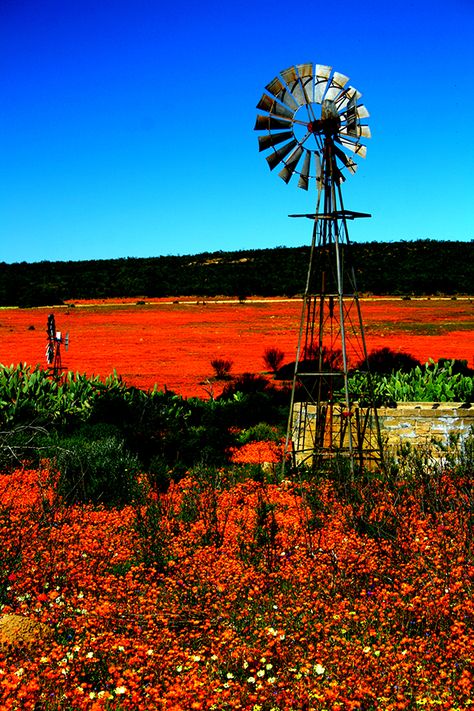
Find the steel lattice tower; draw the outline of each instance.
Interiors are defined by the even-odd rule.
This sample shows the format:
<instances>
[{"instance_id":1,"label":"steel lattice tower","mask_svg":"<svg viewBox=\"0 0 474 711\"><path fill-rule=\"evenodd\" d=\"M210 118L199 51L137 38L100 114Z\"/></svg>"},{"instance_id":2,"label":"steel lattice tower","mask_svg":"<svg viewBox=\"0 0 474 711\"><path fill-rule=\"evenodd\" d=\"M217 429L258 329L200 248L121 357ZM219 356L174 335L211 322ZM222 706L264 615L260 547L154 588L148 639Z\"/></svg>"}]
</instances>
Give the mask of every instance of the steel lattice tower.
<instances>
[{"instance_id":1,"label":"steel lattice tower","mask_svg":"<svg viewBox=\"0 0 474 711\"><path fill-rule=\"evenodd\" d=\"M325 460L347 457L353 471L365 465L382 464L382 443L368 365L364 330L354 268L352 262L347 221L371 215L345 210L331 140L327 140L323 151L321 177L322 183L314 215L303 215L314 221L308 272L305 288L293 382L287 438L287 447L291 443L293 466L318 467ZM362 402L354 401L349 384L350 371L357 364L366 374L367 389Z\"/></svg>"},{"instance_id":2,"label":"steel lattice tower","mask_svg":"<svg viewBox=\"0 0 474 711\"><path fill-rule=\"evenodd\" d=\"M257 106L266 115L258 115L254 129L266 132L258 138L260 151L271 149L266 159L271 170L282 164L279 175L287 184L295 173L299 175L298 187L307 190L312 179L316 181L317 201L315 214L293 216L310 218L313 222L313 232L294 372L287 437L287 448L291 447L293 467L317 467L325 460L348 459L352 472L366 465L383 465L383 450L368 364L364 331L354 269L351 262L348 221L370 215L348 211L344 207L341 188L344 170L355 173L357 165L347 152L365 158L366 150L360 139L370 137L370 128L360 121L370 115L359 101L362 94L352 87L346 87L349 78L325 65L297 64L284 70L269 83ZM352 396L349 375L355 365L366 372L365 391L357 403Z\"/></svg>"}]
</instances>

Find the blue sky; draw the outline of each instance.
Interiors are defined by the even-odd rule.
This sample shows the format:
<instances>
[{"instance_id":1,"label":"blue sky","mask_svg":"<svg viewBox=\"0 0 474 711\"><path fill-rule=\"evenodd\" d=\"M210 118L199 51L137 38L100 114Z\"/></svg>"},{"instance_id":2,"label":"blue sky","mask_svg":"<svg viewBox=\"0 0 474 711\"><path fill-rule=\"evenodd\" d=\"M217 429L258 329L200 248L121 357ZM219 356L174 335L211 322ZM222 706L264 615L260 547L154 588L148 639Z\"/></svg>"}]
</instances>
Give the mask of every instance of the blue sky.
<instances>
[{"instance_id":1,"label":"blue sky","mask_svg":"<svg viewBox=\"0 0 474 711\"><path fill-rule=\"evenodd\" d=\"M302 61L327 64L350 77L350 83L360 91L371 115L367 157L343 186L346 208L371 213L374 217L349 224L351 240L474 239L472 122L474 115L474 5L473 0L365 2L289 2L258 0L165 3L158 0L0 0L0 262L66 260L173 254L308 244L312 228L307 220L289 220L287 214L314 210L315 196L282 181L258 152L254 123L257 103L266 84L282 69Z\"/></svg>"}]
</instances>

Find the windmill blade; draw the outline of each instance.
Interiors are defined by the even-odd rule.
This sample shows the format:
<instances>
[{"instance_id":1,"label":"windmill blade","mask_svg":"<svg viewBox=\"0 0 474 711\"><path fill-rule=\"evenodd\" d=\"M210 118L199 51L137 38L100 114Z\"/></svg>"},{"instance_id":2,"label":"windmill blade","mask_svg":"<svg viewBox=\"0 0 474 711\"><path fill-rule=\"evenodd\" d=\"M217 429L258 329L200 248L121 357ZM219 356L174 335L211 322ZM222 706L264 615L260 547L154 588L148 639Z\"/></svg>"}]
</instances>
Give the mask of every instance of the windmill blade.
<instances>
[{"instance_id":1,"label":"windmill blade","mask_svg":"<svg viewBox=\"0 0 474 711\"><path fill-rule=\"evenodd\" d=\"M347 138L343 136L339 136L336 140L342 144L345 148L349 150L355 154L360 156L364 158L366 157L367 150L366 146L357 142L354 142Z\"/></svg>"},{"instance_id":2,"label":"windmill blade","mask_svg":"<svg viewBox=\"0 0 474 711\"><path fill-rule=\"evenodd\" d=\"M322 103L321 117L324 119L339 119L337 109L334 102L325 98Z\"/></svg>"},{"instance_id":3,"label":"windmill blade","mask_svg":"<svg viewBox=\"0 0 474 711\"><path fill-rule=\"evenodd\" d=\"M350 78L338 72L334 72L333 76L324 97L324 100L334 101L334 100L340 93L349 79Z\"/></svg>"},{"instance_id":4,"label":"windmill blade","mask_svg":"<svg viewBox=\"0 0 474 711\"><path fill-rule=\"evenodd\" d=\"M340 115L341 120L347 119L351 118L355 116L358 120L370 117L370 114L364 104L356 105L356 97L354 96L349 102L346 111L342 112Z\"/></svg>"},{"instance_id":5,"label":"windmill blade","mask_svg":"<svg viewBox=\"0 0 474 711\"><path fill-rule=\"evenodd\" d=\"M333 149L334 153L349 171L353 174L357 171L357 164L349 157L339 148L335 145L333 145Z\"/></svg>"},{"instance_id":6,"label":"windmill blade","mask_svg":"<svg viewBox=\"0 0 474 711\"><path fill-rule=\"evenodd\" d=\"M46 357L46 362L47 360L48 365L51 365L54 359L54 347L52 342L51 342L47 344L45 353Z\"/></svg>"},{"instance_id":7,"label":"windmill blade","mask_svg":"<svg viewBox=\"0 0 474 711\"><path fill-rule=\"evenodd\" d=\"M296 66L292 66L280 72L281 75L288 86L293 97L297 103L298 107L305 103L305 97L300 85L298 72Z\"/></svg>"},{"instance_id":8,"label":"windmill blade","mask_svg":"<svg viewBox=\"0 0 474 711\"><path fill-rule=\"evenodd\" d=\"M259 149L260 152L291 138L293 138L293 131L285 131L280 133L276 133L258 137Z\"/></svg>"},{"instance_id":9,"label":"windmill blade","mask_svg":"<svg viewBox=\"0 0 474 711\"><path fill-rule=\"evenodd\" d=\"M355 137L359 137L360 133L359 134L360 119L363 118L369 117L370 115L367 109L364 105L357 106L353 104L351 99L348 105L347 111L339 115L342 121L346 121L345 127L349 136Z\"/></svg>"},{"instance_id":10,"label":"windmill blade","mask_svg":"<svg viewBox=\"0 0 474 711\"><path fill-rule=\"evenodd\" d=\"M351 97L348 103L347 110L340 115L341 120L345 120L346 124L347 134L351 136L358 137L357 131L358 127L357 115L356 110L356 99L355 95Z\"/></svg>"},{"instance_id":11,"label":"windmill blade","mask_svg":"<svg viewBox=\"0 0 474 711\"><path fill-rule=\"evenodd\" d=\"M366 105L361 104L356 107L356 113L359 119L366 118L370 117L370 114L365 106Z\"/></svg>"},{"instance_id":12,"label":"windmill blade","mask_svg":"<svg viewBox=\"0 0 474 711\"><path fill-rule=\"evenodd\" d=\"M331 71L331 67L324 65L316 64L315 81L313 99L315 103L322 103L322 101L330 75Z\"/></svg>"},{"instance_id":13,"label":"windmill blade","mask_svg":"<svg viewBox=\"0 0 474 711\"><path fill-rule=\"evenodd\" d=\"M67 352L69 345L69 332L67 332L65 336L64 345L65 345L65 349Z\"/></svg>"},{"instance_id":14,"label":"windmill blade","mask_svg":"<svg viewBox=\"0 0 474 711\"><path fill-rule=\"evenodd\" d=\"M336 105L339 111L344 111L347 107L350 100L355 98L356 103L363 95L353 87L350 86L342 92L335 100Z\"/></svg>"},{"instance_id":15,"label":"windmill blade","mask_svg":"<svg viewBox=\"0 0 474 711\"><path fill-rule=\"evenodd\" d=\"M314 103L314 94L313 71L313 63L307 63L305 64L300 64L296 65L306 99L305 103Z\"/></svg>"},{"instance_id":16,"label":"windmill blade","mask_svg":"<svg viewBox=\"0 0 474 711\"><path fill-rule=\"evenodd\" d=\"M270 116L257 115L256 122L253 130L270 130L287 129L291 127L291 121L286 119L277 118Z\"/></svg>"},{"instance_id":17,"label":"windmill blade","mask_svg":"<svg viewBox=\"0 0 474 711\"><path fill-rule=\"evenodd\" d=\"M295 171L298 163L302 155L304 150L302 146L298 145L291 155L290 155L283 168L279 173L279 176L283 179L285 183L289 184L288 183Z\"/></svg>"},{"instance_id":18,"label":"windmill blade","mask_svg":"<svg viewBox=\"0 0 474 711\"><path fill-rule=\"evenodd\" d=\"M355 143L355 148L354 153L358 156L363 157L361 158L366 158L367 153L367 149L365 145L358 143L356 145Z\"/></svg>"},{"instance_id":19,"label":"windmill blade","mask_svg":"<svg viewBox=\"0 0 474 711\"><path fill-rule=\"evenodd\" d=\"M288 86L299 107L311 101L310 96L313 97L312 76L313 69L312 64L300 64L279 72Z\"/></svg>"},{"instance_id":20,"label":"windmill blade","mask_svg":"<svg viewBox=\"0 0 474 711\"><path fill-rule=\"evenodd\" d=\"M307 149L306 152L298 182L298 187L307 191L308 190L310 166L311 164L311 152Z\"/></svg>"},{"instance_id":21,"label":"windmill blade","mask_svg":"<svg viewBox=\"0 0 474 711\"><path fill-rule=\"evenodd\" d=\"M282 83L278 77L275 77L265 88L267 91L278 99L290 109L295 110L299 107L297 103L289 91L287 86Z\"/></svg>"},{"instance_id":22,"label":"windmill blade","mask_svg":"<svg viewBox=\"0 0 474 711\"><path fill-rule=\"evenodd\" d=\"M371 138L371 132L369 126L364 124L365 125L361 124L356 126L354 133L355 137ZM347 126L343 126L339 129L339 133L344 134L348 134Z\"/></svg>"},{"instance_id":23,"label":"windmill blade","mask_svg":"<svg viewBox=\"0 0 474 711\"><path fill-rule=\"evenodd\" d=\"M257 108L277 116L290 119L290 121L293 117L293 111L282 105L277 102L276 100L265 94L263 94L258 104L257 103Z\"/></svg>"},{"instance_id":24,"label":"windmill blade","mask_svg":"<svg viewBox=\"0 0 474 711\"><path fill-rule=\"evenodd\" d=\"M294 83L298 80L298 75L297 70L295 66L292 66L284 70L280 71L280 74L283 78L286 84L289 86Z\"/></svg>"},{"instance_id":25,"label":"windmill blade","mask_svg":"<svg viewBox=\"0 0 474 711\"><path fill-rule=\"evenodd\" d=\"M297 141L294 139L279 149L273 152L268 156L267 155L266 159L271 171L288 155L288 153L297 145Z\"/></svg>"},{"instance_id":26,"label":"windmill blade","mask_svg":"<svg viewBox=\"0 0 474 711\"><path fill-rule=\"evenodd\" d=\"M54 340L56 331L54 314L49 314L47 324L47 333L50 340Z\"/></svg>"},{"instance_id":27,"label":"windmill blade","mask_svg":"<svg viewBox=\"0 0 474 711\"><path fill-rule=\"evenodd\" d=\"M313 64L311 63L305 63L296 65L299 77L302 78L312 77L313 75Z\"/></svg>"}]
</instances>

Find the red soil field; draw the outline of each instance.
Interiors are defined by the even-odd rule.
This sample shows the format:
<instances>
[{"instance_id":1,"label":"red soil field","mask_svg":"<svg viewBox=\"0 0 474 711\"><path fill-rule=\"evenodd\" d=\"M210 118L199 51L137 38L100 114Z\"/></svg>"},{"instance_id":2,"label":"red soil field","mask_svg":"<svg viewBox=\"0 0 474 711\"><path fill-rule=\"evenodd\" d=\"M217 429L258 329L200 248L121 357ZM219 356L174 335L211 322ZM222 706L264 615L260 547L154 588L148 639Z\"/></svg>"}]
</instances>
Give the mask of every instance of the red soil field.
<instances>
[{"instance_id":1,"label":"red soil field","mask_svg":"<svg viewBox=\"0 0 474 711\"><path fill-rule=\"evenodd\" d=\"M142 388L165 387L184 396L208 397L211 385L207 381L214 375L210 362L214 357L233 360L232 374L236 376L245 372L259 373L266 369L262 357L266 348L277 346L285 353L285 363L295 359L302 300L295 299L249 299L242 303L230 300L193 301L189 299L153 300L140 304L130 300L95 302L75 302L74 306L0 310L0 363L7 365L21 363L46 365L45 356L47 315L54 311L57 329L70 334L69 351L62 351L64 366L71 371L106 376L115 370L128 383ZM385 347L411 354L423 362L441 357L465 359L474 367L474 299L404 299L379 297L361 300L368 350ZM222 386L215 382L212 386L215 395Z\"/></svg>"}]
</instances>

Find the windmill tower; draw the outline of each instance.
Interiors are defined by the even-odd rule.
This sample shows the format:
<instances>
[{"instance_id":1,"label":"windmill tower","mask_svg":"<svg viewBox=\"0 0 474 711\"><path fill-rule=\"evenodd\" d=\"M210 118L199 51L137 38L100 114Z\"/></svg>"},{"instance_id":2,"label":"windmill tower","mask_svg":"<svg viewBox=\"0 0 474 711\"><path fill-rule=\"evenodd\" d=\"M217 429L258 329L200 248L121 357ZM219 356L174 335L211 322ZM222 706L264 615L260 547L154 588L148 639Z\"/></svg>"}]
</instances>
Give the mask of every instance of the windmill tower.
<instances>
[{"instance_id":1,"label":"windmill tower","mask_svg":"<svg viewBox=\"0 0 474 711\"><path fill-rule=\"evenodd\" d=\"M47 329L46 360L50 368L53 377L56 378L61 375L63 369L61 355L61 345L64 345L66 350L68 349L69 339L69 335L67 332L64 338L61 332L56 330L56 327L54 314L49 314L47 322Z\"/></svg>"},{"instance_id":2,"label":"windmill tower","mask_svg":"<svg viewBox=\"0 0 474 711\"><path fill-rule=\"evenodd\" d=\"M283 71L269 83L257 106L264 113L257 116L255 129L264 133L258 137L260 151L271 149L265 158L271 170L281 165L279 175L287 184L296 173L299 187L307 191L313 183L317 189L315 213L289 216L309 218L312 222L312 237L295 364L286 446L291 443L293 466L317 467L325 460L348 459L352 473L366 464L383 464L380 430L372 392L363 325L354 269L351 260L348 221L371 216L345 209L341 187L345 179L344 172L355 173L357 166L351 155L365 157L366 149L360 139L370 138L370 129L362 120L369 116L367 109L359 102L361 95L353 86L346 87L349 78L324 65L308 63L293 66ZM367 372L367 391L360 402L355 402L350 390L349 374L356 365Z\"/></svg>"}]
</instances>

